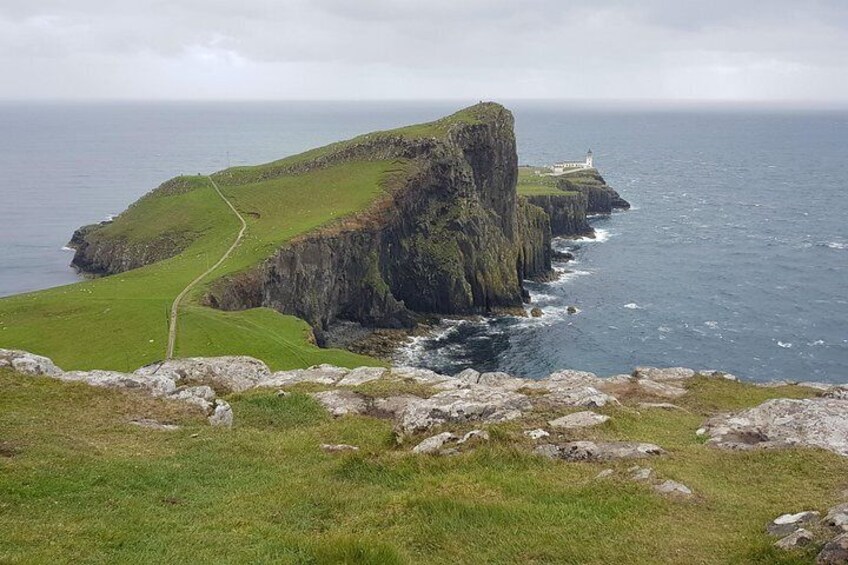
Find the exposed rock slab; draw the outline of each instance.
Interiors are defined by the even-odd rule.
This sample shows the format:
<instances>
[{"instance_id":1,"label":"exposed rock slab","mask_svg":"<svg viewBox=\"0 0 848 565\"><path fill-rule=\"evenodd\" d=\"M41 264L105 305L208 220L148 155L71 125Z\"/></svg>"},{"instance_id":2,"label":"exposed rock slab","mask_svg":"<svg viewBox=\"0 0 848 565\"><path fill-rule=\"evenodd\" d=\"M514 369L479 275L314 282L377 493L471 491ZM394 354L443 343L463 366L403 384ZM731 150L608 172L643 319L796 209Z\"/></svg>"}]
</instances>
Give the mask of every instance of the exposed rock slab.
<instances>
[{"instance_id":1,"label":"exposed rock slab","mask_svg":"<svg viewBox=\"0 0 848 565\"><path fill-rule=\"evenodd\" d=\"M552 428L561 429L575 429L595 426L607 422L611 417L590 411L582 411L580 412L572 413L550 421L548 423Z\"/></svg>"},{"instance_id":2,"label":"exposed rock slab","mask_svg":"<svg viewBox=\"0 0 848 565\"><path fill-rule=\"evenodd\" d=\"M517 418L531 407L530 399L526 396L515 392L492 389L461 389L441 392L429 398L411 402L400 416L397 429L402 434L412 433L429 429L434 426L451 423L478 422L499 422Z\"/></svg>"},{"instance_id":3,"label":"exposed rock slab","mask_svg":"<svg viewBox=\"0 0 848 565\"><path fill-rule=\"evenodd\" d=\"M62 370L55 365L51 359L23 351L18 350L0 349L0 368L8 367L19 373L32 376L49 376L54 377L61 374Z\"/></svg>"},{"instance_id":4,"label":"exposed rock slab","mask_svg":"<svg viewBox=\"0 0 848 565\"><path fill-rule=\"evenodd\" d=\"M72 371L60 374L55 377L62 381L75 382L82 382L91 386L106 388L144 390L155 396L162 396L174 393L178 389L175 380L169 376L157 374L130 374L111 371L93 370L91 371Z\"/></svg>"},{"instance_id":5,"label":"exposed rock slab","mask_svg":"<svg viewBox=\"0 0 848 565\"><path fill-rule=\"evenodd\" d=\"M619 459L644 458L660 455L666 453L663 449L653 444L632 442L605 442L575 441L560 446L551 444L538 446L533 452L539 455L555 459L562 459L568 461L603 461Z\"/></svg>"},{"instance_id":6,"label":"exposed rock slab","mask_svg":"<svg viewBox=\"0 0 848 565\"><path fill-rule=\"evenodd\" d=\"M814 541L814 536L808 529L800 528L785 536L776 542L775 542L774 546L780 549L787 550L791 550L806 546Z\"/></svg>"},{"instance_id":7,"label":"exposed rock slab","mask_svg":"<svg viewBox=\"0 0 848 565\"><path fill-rule=\"evenodd\" d=\"M173 380L178 384L190 383L197 385L206 385L218 390L222 389L234 392L242 392L254 387L263 379L272 374L265 363L255 358L244 356L223 356L220 357L174 359L146 366L137 370L134 374L144 376L164 376Z\"/></svg>"},{"instance_id":8,"label":"exposed rock slab","mask_svg":"<svg viewBox=\"0 0 848 565\"><path fill-rule=\"evenodd\" d=\"M369 408L367 400L363 395L347 390L331 390L311 394L332 416L337 417L354 414L365 414Z\"/></svg>"},{"instance_id":9,"label":"exposed rock slab","mask_svg":"<svg viewBox=\"0 0 848 565\"><path fill-rule=\"evenodd\" d=\"M798 529L804 527L810 527L816 525L820 519L820 513L815 511L804 511L796 513L788 513L775 518L772 522L767 525L766 530L769 534L780 537L786 536Z\"/></svg>"},{"instance_id":10,"label":"exposed rock slab","mask_svg":"<svg viewBox=\"0 0 848 565\"><path fill-rule=\"evenodd\" d=\"M659 382L647 379L640 379L635 382L641 390L641 391L650 395L665 398L678 398L686 394L688 392L684 388L663 382Z\"/></svg>"},{"instance_id":11,"label":"exposed rock slab","mask_svg":"<svg viewBox=\"0 0 848 565\"><path fill-rule=\"evenodd\" d=\"M848 456L848 401L823 398L810 399L773 399L753 408L735 414L716 417L708 420L702 430L709 438L708 443L721 447L736 449L748 449L756 447L784 447L791 446L816 447L828 450L843 456Z\"/></svg>"},{"instance_id":12,"label":"exposed rock slab","mask_svg":"<svg viewBox=\"0 0 848 565\"><path fill-rule=\"evenodd\" d=\"M696 372L692 369L681 367L662 368L652 367L638 367L634 369L633 376L638 379L646 379L657 382L676 381L689 379L695 376Z\"/></svg>"}]
</instances>

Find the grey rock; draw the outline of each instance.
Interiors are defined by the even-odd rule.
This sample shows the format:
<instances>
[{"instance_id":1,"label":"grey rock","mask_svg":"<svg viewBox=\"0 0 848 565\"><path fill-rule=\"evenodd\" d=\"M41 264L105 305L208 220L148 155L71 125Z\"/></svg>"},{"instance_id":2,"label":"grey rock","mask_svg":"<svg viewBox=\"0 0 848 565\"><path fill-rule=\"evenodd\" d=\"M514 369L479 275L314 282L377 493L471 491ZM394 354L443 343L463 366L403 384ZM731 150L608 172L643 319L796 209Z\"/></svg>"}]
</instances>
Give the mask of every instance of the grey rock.
<instances>
[{"instance_id":1,"label":"grey rock","mask_svg":"<svg viewBox=\"0 0 848 565\"><path fill-rule=\"evenodd\" d=\"M130 421L130 424L136 426L149 429L164 431L174 431L181 428L177 425L161 423L153 419L143 418Z\"/></svg>"},{"instance_id":2,"label":"grey rock","mask_svg":"<svg viewBox=\"0 0 848 565\"><path fill-rule=\"evenodd\" d=\"M583 411L566 415L548 422L552 428L561 429L574 429L595 426L604 423L610 419L610 416L603 415L590 411Z\"/></svg>"},{"instance_id":3,"label":"grey rock","mask_svg":"<svg viewBox=\"0 0 848 565\"><path fill-rule=\"evenodd\" d=\"M55 365L52 360L46 357L37 355L27 352L18 350L0 349L0 368L4 367L8 367L19 373L32 376L44 376L55 377L61 374L62 370Z\"/></svg>"},{"instance_id":4,"label":"grey rock","mask_svg":"<svg viewBox=\"0 0 848 565\"><path fill-rule=\"evenodd\" d=\"M509 390L516 390L526 385L527 381L523 379L516 378L504 372L488 372L480 374L478 381L478 385L504 389Z\"/></svg>"},{"instance_id":5,"label":"grey rock","mask_svg":"<svg viewBox=\"0 0 848 565\"><path fill-rule=\"evenodd\" d=\"M848 533L844 533L827 542L816 558L816 563L820 565L843 565L848 564Z\"/></svg>"},{"instance_id":6,"label":"grey rock","mask_svg":"<svg viewBox=\"0 0 848 565\"><path fill-rule=\"evenodd\" d=\"M653 469L646 467L634 466L628 470L631 479L637 481L647 481L651 479L654 473Z\"/></svg>"},{"instance_id":7,"label":"grey rock","mask_svg":"<svg viewBox=\"0 0 848 565\"><path fill-rule=\"evenodd\" d=\"M598 376L590 372L571 370L563 370L551 374L547 377L538 382L546 384L552 384L557 388L597 387L604 383L604 379L599 378Z\"/></svg>"},{"instance_id":8,"label":"grey rock","mask_svg":"<svg viewBox=\"0 0 848 565\"><path fill-rule=\"evenodd\" d=\"M176 391L177 385L173 379L165 375L158 375L130 374L111 371L93 370L91 371L73 371L62 373L56 378L68 382L81 382L96 387L145 391L154 396L170 395Z\"/></svg>"},{"instance_id":9,"label":"grey rock","mask_svg":"<svg viewBox=\"0 0 848 565\"><path fill-rule=\"evenodd\" d=\"M725 448L748 449L755 447L778 447L797 446L822 448L848 457L848 401L822 398L809 399L773 399L753 408L734 414L715 417L707 421L703 428L710 444Z\"/></svg>"},{"instance_id":10,"label":"grey rock","mask_svg":"<svg viewBox=\"0 0 848 565\"><path fill-rule=\"evenodd\" d=\"M636 367L632 375L638 379L648 379L656 382L675 381L689 379L695 376L696 372L692 369L680 367L663 368L649 367Z\"/></svg>"},{"instance_id":11,"label":"grey rock","mask_svg":"<svg viewBox=\"0 0 848 565\"><path fill-rule=\"evenodd\" d=\"M208 421L212 426L221 427L232 427L234 418L232 409L226 401L220 399L216 399L214 409L212 415L209 416Z\"/></svg>"},{"instance_id":12,"label":"grey rock","mask_svg":"<svg viewBox=\"0 0 848 565\"><path fill-rule=\"evenodd\" d=\"M570 461L603 461L619 459L644 458L664 454L664 450L658 446L652 444L631 442L604 442L576 441L559 446L549 444L541 445L534 449L534 454Z\"/></svg>"},{"instance_id":13,"label":"grey rock","mask_svg":"<svg viewBox=\"0 0 848 565\"><path fill-rule=\"evenodd\" d=\"M654 489L661 494L674 495L678 496L689 497L693 495L692 490L684 484L671 480L667 480L659 485L655 485Z\"/></svg>"},{"instance_id":14,"label":"grey rock","mask_svg":"<svg viewBox=\"0 0 848 565\"><path fill-rule=\"evenodd\" d=\"M206 412L211 410L216 397L214 390L210 386L200 385L202 386L185 387L172 392L169 398L187 403L198 407Z\"/></svg>"},{"instance_id":15,"label":"grey rock","mask_svg":"<svg viewBox=\"0 0 848 565\"><path fill-rule=\"evenodd\" d=\"M327 409L332 416L337 417L353 414L363 414L367 412L368 408L368 402L364 396L348 390L332 390L309 394Z\"/></svg>"},{"instance_id":16,"label":"grey rock","mask_svg":"<svg viewBox=\"0 0 848 565\"><path fill-rule=\"evenodd\" d=\"M823 520L824 524L833 528L848 532L848 503L843 503L829 509Z\"/></svg>"},{"instance_id":17,"label":"grey rock","mask_svg":"<svg viewBox=\"0 0 848 565\"><path fill-rule=\"evenodd\" d=\"M443 391L429 398L410 402L400 415L397 430L401 435L426 430L434 426L450 423L481 422L497 422L515 419L532 407L528 397L515 392L484 388L480 388Z\"/></svg>"},{"instance_id":18,"label":"grey rock","mask_svg":"<svg viewBox=\"0 0 848 565\"><path fill-rule=\"evenodd\" d=\"M220 357L173 359L139 368L134 374L138 376L158 376L170 378L177 384L207 385L215 389L222 389L234 392L242 392L256 386L261 380L270 376L270 371L264 362L254 358L245 356L224 356Z\"/></svg>"},{"instance_id":19,"label":"grey rock","mask_svg":"<svg viewBox=\"0 0 848 565\"><path fill-rule=\"evenodd\" d=\"M430 454L438 452L446 443L455 442L459 439L455 434L448 432L444 432L428 438L421 442L412 449L412 452L418 454Z\"/></svg>"},{"instance_id":20,"label":"grey rock","mask_svg":"<svg viewBox=\"0 0 848 565\"><path fill-rule=\"evenodd\" d=\"M489 441L490 437L489 433L484 430L473 430L466 433L457 443L459 444L463 444L471 442Z\"/></svg>"},{"instance_id":21,"label":"grey rock","mask_svg":"<svg viewBox=\"0 0 848 565\"><path fill-rule=\"evenodd\" d=\"M711 378L722 379L734 382L738 382L740 380L735 375L726 372L715 370L709 369L697 371L698 374Z\"/></svg>"},{"instance_id":22,"label":"grey rock","mask_svg":"<svg viewBox=\"0 0 848 565\"><path fill-rule=\"evenodd\" d=\"M551 434L543 429L542 428L522 432L527 436L534 440L542 439L542 438L551 436L549 435Z\"/></svg>"},{"instance_id":23,"label":"grey rock","mask_svg":"<svg viewBox=\"0 0 848 565\"><path fill-rule=\"evenodd\" d=\"M772 522L767 525L766 530L770 535L781 537L787 536L796 530L803 527L815 526L820 521L820 513L815 511L803 511L796 513L788 513L775 518Z\"/></svg>"},{"instance_id":24,"label":"grey rock","mask_svg":"<svg viewBox=\"0 0 848 565\"><path fill-rule=\"evenodd\" d=\"M791 550L806 546L815 540L811 532L803 528L799 528L786 536L775 542L774 546L780 549L787 550Z\"/></svg>"},{"instance_id":25,"label":"grey rock","mask_svg":"<svg viewBox=\"0 0 848 565\"><path fill-rule=\"evenodd\" d=\"M347 369L325 364L302 369L276 372L261 379L255 386L260 387L272 387L274 388L291 386L302 383L311 383L323 385L334 385L346 377L351 371Z\"/></svg>"},{"instance_id":26,"label":"grey rock","mask_svg":"<svg viewBox=\"0 0 848 565\"><path fill-rule=\"evenodd\" d=\"M646 379L639 379L636 382L640 389L644 392L651 395L666 398L678 398L686 394L686 389L669 384Z\"/></svg>"},{"instance_id":27,"label":"grey rock","mask_svg":"<svg viewBox=\"0 0 848 565\"><path fill-rule=\"evenodd\" d=\"M453 378L465 384L478 384L481 373L477 371L472 368L468 368L456 374Z\"/></svg>"},{"instance_id":28,"label":"grey rock","mask_svg":"<svg viewBox=\"0 0 848 565\"><path fill-rule=\"evenodd\" d=\"M451 379L451 377L439 374L431 370L404 366L391 368L390 372L392 377L402 379L409 379L421 384L434 384L443 382Z\"/></svg>"},{"instance_id":29,"label":"grey rock","mask_svg":"<svg viewBox=\"0 0 848 565\"><path fill-rule=\"evenodd\" d=\"M573 407L600 408L609 405L618 405L620 404L616 398L593 387L588 386L568 389L557 389L544 396L536 397L535 400L552 408Z\"/></svg>"},{"instance_id":30,"label":"grey rock","mask_svg":"<svg viewBox=\"0 0 848 565\"><path fill-rule=\"evenodd\" d=\"M774 380L762 382L757 382L751 383L755 386L763 388L777 388L787 386L791 386L797 384L797 382L783 379L779 380Z\"/></svg>"},{"instance_id":31,"label":"grey rock","mask_svg":"<svg viewBox=\"0 0 848 565\"><path fill-rule=\"evenodd\" d=\"M330 453L351 452L355 452L359 451L359 447L347 444L321 444L320 449L326 452Z\"/></svg>"},{"instance_id":32,"label":"grey rock","mask_svg":"<svg viewBox=\"0 0 848 565\"><path fill-rule=\"evenodd\" d=\"M822 395L828 398L844 400L848 400L848 385L839 385L833 387L829 390Z\"/></svg>"},{"instance_id":33,"label":"grey rock","mask_svg":"<svg viewBox=\"0 0 848 565\"><path fill-rule=\"evenodd\" d=\"M376 398L372 400L372 409L377 415L394 418L400 415L407 407L410 403L422 400L421 397L409 394L405 394L381 398Z\"/></svg>"},{"instance_id":34,"label":"grey rock","mask_svg":"<svg viewBox=\"0 0 848 565\"><path fill-rule=\"evenodd\" d=\"M387 371L385 368L379 367L359 367L349 371L343 378L341 378L337 383L338 386L358 386L382 378Z\"/></svg>"}]
</instances>

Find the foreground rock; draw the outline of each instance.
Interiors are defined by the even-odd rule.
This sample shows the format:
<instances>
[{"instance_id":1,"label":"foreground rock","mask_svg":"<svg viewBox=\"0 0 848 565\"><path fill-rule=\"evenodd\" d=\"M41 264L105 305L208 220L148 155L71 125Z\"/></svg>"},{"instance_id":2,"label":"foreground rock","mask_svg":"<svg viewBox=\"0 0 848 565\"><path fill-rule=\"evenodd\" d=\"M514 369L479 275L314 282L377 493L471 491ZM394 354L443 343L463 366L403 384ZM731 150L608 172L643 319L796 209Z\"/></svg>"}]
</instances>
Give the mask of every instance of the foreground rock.
<instances>
[{"instance_id":1,"label":"foreground rock","mask_svg":"<svg viewBox=\"0 0 848 565\"><path fill-rule=\"evenodd\" d=\"M553 459L560 459L568 461L605 461L619 459L640 459L665 454L664 450L656 445L647 443L625 442L604 442L576 441L561 445L547 444L541 445L534 449L535 454Z\"/></svg>"},{"instance_id":2,"label":"foreground rock","mask_svg":"<svg viewBox=\"0 0 848 565\"><path fill-rule=\"evenodd\" d=\"M813 511L804 511L799 513L789 514L783 514L771 522L766 528L767 532L772 535L782 537L790 534L799 528L815 526L819 522L820 518L819 512Z\"/></svg>"},{"instance_id":3,"label":"foreground rock","mask_svg":"<svg viewBox=\"0 0 848 565\"><path fill-rule=\"evenodd\" d=\"M607 422L611 417L590 411L583 411L566 415L548 422L551 427L557 429L576 429L595 426Z\"/></svg>"},{"instance_id":4,"label":"foreground rock","mask_svg":"<svg viewBox=\"0 0 848 565\"><path fill-rule=\"evenodd\" d=\"M756 407L735 414L716 417L707 421L698 433L709 436L708 443L722 448L739 449L749 449L759 447L785 447L796 446L821 448L848 457L848 401L825 398L811 399L776 399L767 401Z\"/></svg>"},{"instance_id":5,"label":"foreground rock","mask_svg":"<svg viewBox=\"0 0 848 565\"><path fill-rule=\"evenodd\" d=\"M693 491L685 485L676 481L671 480L667 480L662 483L654 486L654 489L661 494L684 497L689 497L693 496Z\"/></svg>"},{"instance_id":6,"label":"foreground rock","mask_svg":"<svg viewBox=\"0 0 848 565\"><path fill-rule=\"evenodd\" d=\"M838 536L827 542L816 558L816 563L822 565L843 565L848 563L848 532Z\"/></svg>"},{"instance_id":7,"label":"foreground rock","mask_svg":"<svg viewBox=\"0 0 848 565\"><path fill-rule=\"evenodd\" d=\"M54 377L59 375L63 372L49 358L33 354L28 352L16 350L0 349L0 368L7 367L19 373L34 376L50 376Z\"/></svg>"},{"instance_id":8,"label":"foreground rock","mask_svg":"<svg viewBox=\"0 0 848 565\"><path fill-rule=\"evenodd\" d=\"M206 385L216 390L223 390L227 392L241 392L255 387L262 379L270 376L271 372L263 362L251 357L243 356L225 356L221 357L173 359L139 368L134 374L146 377L168 377L178 384Z\"/></svg>"},{"instance_id":9,"label":"foreground rock","mask_svg":"<svg viewBox=\"0 0 848 565\"><path fill-rule=\"evenodd\" d=\"M426 430L439 425L472 422L492 423L516 419L532 407L529 397L519 393L494 389L484 388L482 389L464 389L445 391L428 398L411 401L399 416L397 431L402 435Z\"/></svg>"},{"instance_id":10,"label":"foreground rock","mask_svg":"<svg viewBox=\"0 0 848 565\"><path fill-rule=\"evenodd\" d=\"M791 550L806 546L807 545L814 541L814 536L808 529L800 528L777 541L774 546L784 550Z\"/></svg>"}]
</instances>

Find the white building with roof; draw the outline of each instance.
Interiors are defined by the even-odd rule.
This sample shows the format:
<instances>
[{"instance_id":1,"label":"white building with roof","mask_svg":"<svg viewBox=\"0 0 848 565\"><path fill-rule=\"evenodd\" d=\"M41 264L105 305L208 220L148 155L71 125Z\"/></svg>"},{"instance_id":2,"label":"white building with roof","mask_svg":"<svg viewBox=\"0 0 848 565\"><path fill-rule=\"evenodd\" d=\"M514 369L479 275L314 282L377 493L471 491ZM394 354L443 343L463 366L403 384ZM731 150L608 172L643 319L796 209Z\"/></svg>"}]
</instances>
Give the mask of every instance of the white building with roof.
<instances>
[{"instance_id":1,"label":"white building with roof","mask_svg":"<svg viewBox=\"0 0 848 565\"><path fill-rule=\"evenodd\" d=\"M584 161L565 161L553 164L550 168L552 175L559 175L576 170L583 169L593 168L594 164L593 159L593 153L591 149L589 149Z\"/></svg>"}]
</instances>

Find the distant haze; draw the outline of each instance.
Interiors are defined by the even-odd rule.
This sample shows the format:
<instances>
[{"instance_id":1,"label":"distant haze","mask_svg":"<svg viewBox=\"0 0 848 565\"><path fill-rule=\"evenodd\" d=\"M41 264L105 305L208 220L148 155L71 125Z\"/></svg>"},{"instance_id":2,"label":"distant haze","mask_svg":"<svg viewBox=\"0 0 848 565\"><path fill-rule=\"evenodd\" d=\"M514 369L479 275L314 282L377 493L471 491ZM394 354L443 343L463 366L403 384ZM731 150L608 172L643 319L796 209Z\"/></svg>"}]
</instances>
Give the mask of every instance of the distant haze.
<instances>
[{"instance_id":1,"label":"distant haze","mask_svg":"<svg viewBox=\"0 0 848 565\"><path fill-rule=\"evenodd\" d=\"M803 101L813 103L848 103L848 0L599 0L580 2L552 0L3 0L0 6L0 99L495 99L526 98Z\"/></svg>"}]
</instances>

